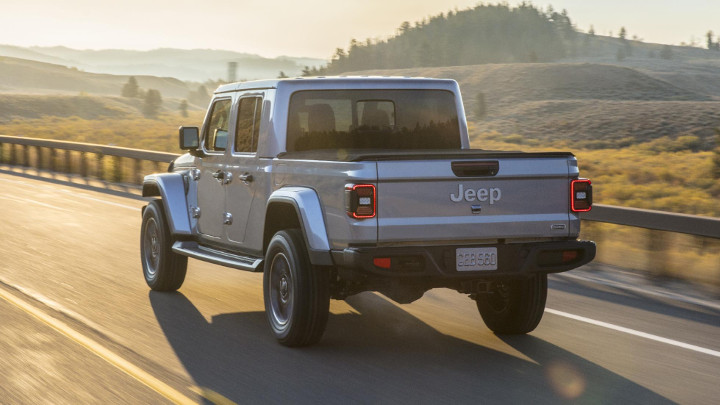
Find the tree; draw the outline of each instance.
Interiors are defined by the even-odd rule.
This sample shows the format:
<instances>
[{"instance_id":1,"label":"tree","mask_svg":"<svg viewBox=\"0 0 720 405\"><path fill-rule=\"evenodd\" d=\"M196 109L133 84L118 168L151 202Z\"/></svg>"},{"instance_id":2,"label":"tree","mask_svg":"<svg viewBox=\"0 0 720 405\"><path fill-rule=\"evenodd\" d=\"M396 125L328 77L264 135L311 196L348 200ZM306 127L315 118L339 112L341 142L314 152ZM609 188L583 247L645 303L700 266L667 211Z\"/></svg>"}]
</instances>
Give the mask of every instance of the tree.
<instances>
[{"instance_id":1,"label":"tree","mask_svg":"<svg viewBox=\"0 0 720 405\"><path fill-rule=\"evenodd\" d=\"M279 79L288 78L288 76L283 72L285 71L280 71L278 77Z\"/></svg>"},{"instance_id":2,"label":"tree","mask_svg":"<svg viewBox=\"0 0 720 405\"><path fill-rule=\"evenodd\" d=\"M154 89L149 89L146 93L142 109L144 115L148 118L156 118L160 108L162 104L162 99L161 95L159 91Z\"/></svg>"},{"instance_id":3,"label":"tree","mask_svg":"<svg viewBox=\"0 0 720 405\"><path fill-rule=\"evenodd\" d=\"M625 27L621 27L618 38L624 41L626 38L627 33Z\"/></svg>"},{"instance_id":4,"label":"tree","mask_svg":"<svg viewBox=\"0 0 720 405\"><path fill-rule=\"evenodd\" d=\"M591 25L589 30L588 32L589 36L593 37L595 36L595 32L594 27L595 26Z\"/></svg>"},{"instance_id":5,"label":"tree","mask_svg":"<svg viewBox=\"0 0 720 405\"><path fill-rule=\"evenodd\" d=\"M188 98L189 102L198 105L204 105L208 103L210 99L210 95L209 95L205 86L201 84L196 91L189 93Z\"/></svg>"},{"instance_id":6,"label":"tree","mask_svg":"<svg viewBox=\"0 0 720 405\"><path fill-rule=\"evenodd\" d=\"M707 41L707 47L710 51L711 50L715 48L715 45L713 41L713 37L714 35L712 31L710 30L706 33Z\"/></svg>"},{"instance_id":7,"label":"tree","mask_svg":"<svg viewBox=\"0 0 720 405\"><path fill-rule=\"evenodd\" d=\"M186 99L182 99L180 103L179 108L180 113L182 117L188 117L188 103Z\"/></svg>"},{"instance_id":8,"label":"tree","mask_svg":"<svg viewBox=\"0 0 720 405\"><path fill-rule=\"evenodd\" d=\"M139 88L138 84L134 76L130 76L127 83L123 86L121 94L124 97L133 98L138 96Z\"/></svg>"}]
</instances>

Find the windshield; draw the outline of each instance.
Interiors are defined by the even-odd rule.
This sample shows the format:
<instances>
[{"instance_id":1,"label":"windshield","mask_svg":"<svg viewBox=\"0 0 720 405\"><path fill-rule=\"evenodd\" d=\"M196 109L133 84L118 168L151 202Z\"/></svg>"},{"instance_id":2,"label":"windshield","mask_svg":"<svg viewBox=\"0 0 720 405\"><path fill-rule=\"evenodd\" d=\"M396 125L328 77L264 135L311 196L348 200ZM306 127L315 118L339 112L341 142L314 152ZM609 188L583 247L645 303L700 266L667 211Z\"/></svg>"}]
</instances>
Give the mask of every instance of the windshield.
<instances>
[{"instance_id":1,"label":"windshield","mask_svg":"<svg viewBox=\"0 0 720 405\"><path fill-rule=\"evenodd\" d=\"M453 93L441 90L332 90L328 91L302 91L294 93L290 102L287 137L287 152L323 149L459 149L461 145L457 111Z\"/></svg>"}]
</instances>

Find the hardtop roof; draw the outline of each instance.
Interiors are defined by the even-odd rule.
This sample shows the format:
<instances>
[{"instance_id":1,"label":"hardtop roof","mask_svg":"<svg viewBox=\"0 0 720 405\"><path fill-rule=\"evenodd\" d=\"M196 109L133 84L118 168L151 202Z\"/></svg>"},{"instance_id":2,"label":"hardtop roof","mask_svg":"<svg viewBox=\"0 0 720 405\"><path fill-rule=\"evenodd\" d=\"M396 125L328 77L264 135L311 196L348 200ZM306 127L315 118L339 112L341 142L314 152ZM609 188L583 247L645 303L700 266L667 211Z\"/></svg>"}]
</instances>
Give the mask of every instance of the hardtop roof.
<instances>
[{"instance_id":1,"label":"hardtop roof","mask_svg":"<svg viewBox=\"0 0 720 405\"><path fill-rule=\"evenodd\" d=\"M326 77L304 77L250 81L226 84L218 87L214 94L238 91L251 90L274 89L287 86L289 87L311 89L315 88L322 89L338 88L343 89L404 88L452 89L457 88L457 81L450 79L444 79L413 77L387 76L330 76Z\"/></svg>"}]
</instances>

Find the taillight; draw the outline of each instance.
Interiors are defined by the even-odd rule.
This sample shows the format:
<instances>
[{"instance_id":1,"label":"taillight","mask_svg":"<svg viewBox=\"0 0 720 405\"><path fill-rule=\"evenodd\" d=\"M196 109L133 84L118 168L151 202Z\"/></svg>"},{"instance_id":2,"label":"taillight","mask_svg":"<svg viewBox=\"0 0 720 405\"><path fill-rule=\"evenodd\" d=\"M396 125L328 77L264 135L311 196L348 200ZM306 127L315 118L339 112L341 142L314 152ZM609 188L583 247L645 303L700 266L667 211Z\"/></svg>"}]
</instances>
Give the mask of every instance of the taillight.
<instances>
[{"instance_id":1,"label":"taillight","mask_svg":"<svg viewBox=\"0 0 720 405\"><path fill-rule=\"evenodd\" d=\"M571 181L571 210L574 212L586 212L592 210L592 188L591 181L587 179L579 179Z\"/></svg>"},{"instance_id":2,"label":"taillight","mask_svg":"<svg viewBox=\"0 0 720 405\"><path fill-rule=\"evenodd\" d=\"M376 213L376 189L374 185L368 184L361 184L357 185L346 185L345 190L345 201L347 214L351 217L361 219L374 217Z\"/></svg>"}]
</instances>

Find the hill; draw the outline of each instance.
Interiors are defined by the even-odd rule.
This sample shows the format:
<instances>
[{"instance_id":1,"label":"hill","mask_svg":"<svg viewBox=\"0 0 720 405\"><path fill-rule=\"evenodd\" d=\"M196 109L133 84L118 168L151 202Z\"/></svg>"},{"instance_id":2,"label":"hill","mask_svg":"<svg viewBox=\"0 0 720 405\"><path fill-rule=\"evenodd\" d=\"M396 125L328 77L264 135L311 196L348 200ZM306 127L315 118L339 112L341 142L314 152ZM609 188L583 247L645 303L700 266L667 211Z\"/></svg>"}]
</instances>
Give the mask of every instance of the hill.
<instances>
[{"instance_id":1,"label":"hill","mask_svg":"<svg viewBox=\"0 0 720 405\"><path fill-rule=\"evenodd\" d=\"M77 117L85 119L97 119L103 117L121 118L136 113L137 109L132 105L135 100L130 100L119 97L82 96L46 95L18 95L0 94L0 122L5 122L15 119L31 119L49 116L62 117Z\"/></svg>"},{"instance_id":2,"label":"hill","mask_svg":"<svg viewBox=\"0 0 720 405\"><path fill-rule=\"evenodd\" d=\"M476 129L475 134L497 132L500 137L519 135L518 141L538 141L569 140L577 145L593 148L620 147L667 137L673 140L683 136L698 136L696 147L710 150L714 144L714 129L720 126L720 98L695 90L693 85L683 86L681 81L670 82L662 79L663 75L623 66L585 63L532 63L528 64L490 64L467 66L359 71L346 73L350 75L386 75L452 78L460 83L467 115ZM478 95L482 93L485 103L485 115L481 117L478 111ZM678 70L688 77L693 77L688 71Z\"/></svg>"},{"instance_id":3,"label":"hill","mask_svg":"<svg viewBox=\"0 0 720 405\"><path fill-rule=\"evenodd\" d=\"M29 94L50 93L71 93L75 94L79 92L102 95L119 95L123 86L128 80L129 76L90 73L59 65L6 57L0 57L0 93L25 93ZM186 98L192 89L187 83L174 78L141 75L135 76L140 87L158 89L165 97Z\"/></svg>"},{"instance_id":4,"label":"hill","mask_svg":"<svg viewBox=\"0 0 720 405\"><path fill-rule=\"evenodd\" d=\"M0 45L0 56L5 56L72 67L89 72L119 75L150 75L162 77L174 77L182 80L200 82L228 78L228 62L236 62L238 66L236 78L245 80L277 77L281 70L289 76L300 75L303 66L313 66L323 64L324 60L310 58L282 56L275 58L265 58L258 55L229 51L205 49L186 50L169 48L146 51L124 50L80 50L63 47L33 47L27 48L5 45Z\"/></svg>"}]
</instances>

